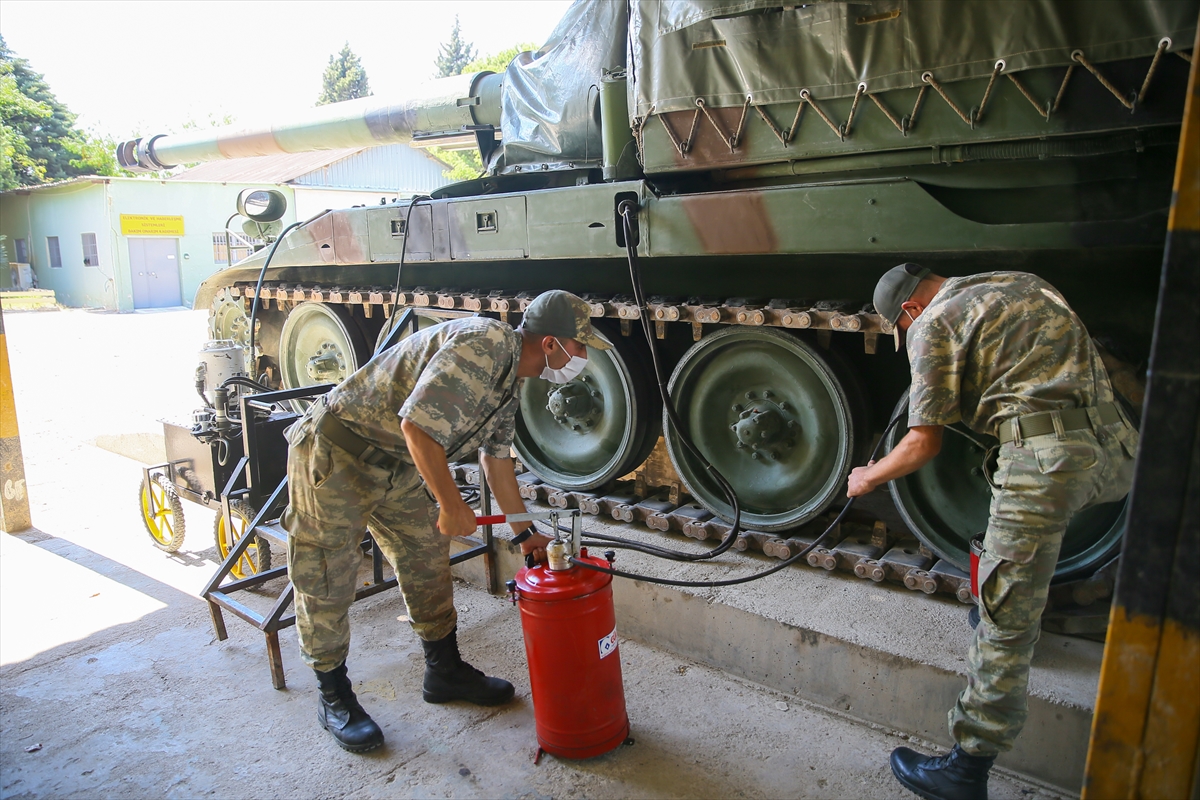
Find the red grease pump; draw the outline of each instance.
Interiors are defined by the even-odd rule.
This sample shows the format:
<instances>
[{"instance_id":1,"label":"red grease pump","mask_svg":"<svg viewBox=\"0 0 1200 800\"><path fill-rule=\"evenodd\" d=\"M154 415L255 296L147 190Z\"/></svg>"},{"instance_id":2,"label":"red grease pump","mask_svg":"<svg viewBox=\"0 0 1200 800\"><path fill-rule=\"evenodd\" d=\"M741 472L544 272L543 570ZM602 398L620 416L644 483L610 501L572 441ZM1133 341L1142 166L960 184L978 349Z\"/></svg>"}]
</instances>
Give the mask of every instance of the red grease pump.
<instances>
[{"instance_id":1,"label":"red grease pump","mask_svg":"<svg viewBox=\"0 0 1200 800\"><path fill-rule=\"evenodd\" d=\"M629 727L624 696L612 591L612 576L574 565L570 558L609 568L611 561L590 556L580 547L581 519L579 510L572 510L572 536L566 539L561 535L547 546L548 564L522 568L507 585L514 603L519 605L531 681L537 739L541 750L559 757L582 760L603 754L628 741ZM503 519L485 518L490 522L548 519L553 530L558 531L559 512L509 516Z\"/></svg>"}]
</instances>

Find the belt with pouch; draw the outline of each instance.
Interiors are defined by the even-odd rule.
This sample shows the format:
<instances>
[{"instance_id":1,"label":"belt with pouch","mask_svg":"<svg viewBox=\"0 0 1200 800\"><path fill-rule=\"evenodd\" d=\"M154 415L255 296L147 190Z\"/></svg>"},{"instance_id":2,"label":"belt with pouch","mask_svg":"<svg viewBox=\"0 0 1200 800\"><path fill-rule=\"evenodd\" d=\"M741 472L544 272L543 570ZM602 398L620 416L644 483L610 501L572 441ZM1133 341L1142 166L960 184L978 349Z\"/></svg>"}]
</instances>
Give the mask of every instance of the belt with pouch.
<instances>
[{"instance_id":1,"label":"belt with pouch","mask_svg":"<svg viewBox=\"0 0 1200 800\"><path fill-rule=\"evenodd\" d=\"M325 409L316 423L317 430L338 447L366 464L390 470L400 463L398 459L374 446L351 431L331 412ZM325 398L321 398L322 403Z\"/></svg>"},{"instance_id":2,"label":"belt with pouch","mask_svg":"<svg viewBox=\"0 0 1200 800\"><path fill-rule=\"evenodd\" d=\"M1018 439L1024 439L1055 432L1054 415L1059 415L1063 432L1093 428L1087 407L1029 414L1007 420L999 425L998 439L1002 445ZM1094 408L1101 425L1109 425L1123 420L1123 416L1115 403L1105 403Z\"/></svg>"}]
</instances>

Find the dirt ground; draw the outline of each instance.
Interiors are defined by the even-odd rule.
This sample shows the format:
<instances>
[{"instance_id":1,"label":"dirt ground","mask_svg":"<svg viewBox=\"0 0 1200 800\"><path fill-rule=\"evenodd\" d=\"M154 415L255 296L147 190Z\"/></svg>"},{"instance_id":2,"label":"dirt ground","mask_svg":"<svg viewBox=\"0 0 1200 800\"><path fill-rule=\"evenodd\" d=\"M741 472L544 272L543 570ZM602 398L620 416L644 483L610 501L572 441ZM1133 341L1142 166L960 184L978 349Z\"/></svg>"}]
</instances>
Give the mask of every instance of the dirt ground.
<instances>
[{"instance_id":1,"label":"dirt ground","mask_svg":"<svg viewBox=\"0 0 1200 800\"><path fill-rule=\"evenodd\" d=\"M0 535L0 798L461 797L465 798L912 797L890 776L887 754L904 739L633 641L621 641L620 654L634 744L584 762L545 757L535 766L534 718L518 615L507 601L461 583L456 588L463 652L476 666L514 681L518 697L500 709L427 705L420 699L421 645L401 619L403 605L395 592L375 596L353 607L354 640L348 665L360 698L385 731L387 747L364 756L343 752L315 722L315 681L299 661L293 628L281 634L289 688L277 692L270 685L262 635L232 619L227 642L217 642L198 592L217 566L210 511L185 503L188 533L181 552L169 556L151 547L136 506L141 464L127 455L152 454L160 417L185 418L197 404L191 378L205 327L203 312L172 310L121 315L76 311L8 313L5 319L34 528L18 535ZM1056 797L1041 787L994 773L991 798Z\"/></svg>"}]
</instances>

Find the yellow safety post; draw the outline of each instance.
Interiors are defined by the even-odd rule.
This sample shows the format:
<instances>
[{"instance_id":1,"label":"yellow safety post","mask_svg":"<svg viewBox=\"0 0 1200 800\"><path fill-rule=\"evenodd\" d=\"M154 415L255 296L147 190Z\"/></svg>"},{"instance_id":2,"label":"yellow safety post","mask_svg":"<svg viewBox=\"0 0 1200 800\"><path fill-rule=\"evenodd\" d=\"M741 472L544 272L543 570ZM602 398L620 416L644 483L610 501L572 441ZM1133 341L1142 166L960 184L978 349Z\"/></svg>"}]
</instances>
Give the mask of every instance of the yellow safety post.
<instances>
[{"instance_id":1,"label":"yellow safety post","mask_svg":"<svg viewBox=\"0 0 1200 800\"><path fill-rule=\"evenodd\" d=\"M1082 794L1084 800L1116 798L1195 798L1200 733L1200 536L1200 98L1196 62L1193 57L1178 158L1149 371L1141 441L1107 642L1105 649Z\"/></svg>"},{"instance_id":2,"label":"yellow safety post","mask_svg":"<svg viewBox=\"0 0 1200 800\"><path fill-rule=\"evenodd\" d=\"M0 530L11 533L25 530L32 526L27 494L23 458L20 443L7 346L4 328L2 303L0 303Z\"/></svg>"}]
</instances>

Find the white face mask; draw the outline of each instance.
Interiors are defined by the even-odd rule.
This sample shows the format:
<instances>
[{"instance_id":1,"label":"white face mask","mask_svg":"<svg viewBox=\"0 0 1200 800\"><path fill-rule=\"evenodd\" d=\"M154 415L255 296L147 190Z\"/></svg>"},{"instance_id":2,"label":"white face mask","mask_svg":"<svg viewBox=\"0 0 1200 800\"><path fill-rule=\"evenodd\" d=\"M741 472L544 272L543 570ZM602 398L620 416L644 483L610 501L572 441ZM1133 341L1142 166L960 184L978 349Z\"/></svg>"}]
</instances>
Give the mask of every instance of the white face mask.
<instances>
[{"instance_id":1,"label":"white face mask","mask_svg":"<svg viewBox=\"0 0 1200 800\"><path fill-rule=\"evenodd\" d=\"M556 384L565 384L579 376L587 364L587 359L575 356L571 356L565 366L560 369L550 368L548 361L548 355L545 355L546 365L541 374L541 378ZM556 336L555 340L564 352L568 352Z\"/></svg>"}]
</instances>

